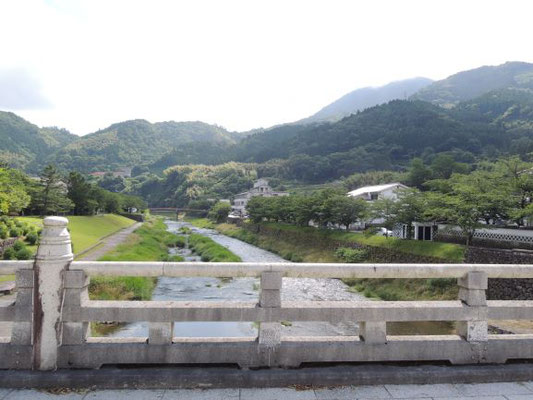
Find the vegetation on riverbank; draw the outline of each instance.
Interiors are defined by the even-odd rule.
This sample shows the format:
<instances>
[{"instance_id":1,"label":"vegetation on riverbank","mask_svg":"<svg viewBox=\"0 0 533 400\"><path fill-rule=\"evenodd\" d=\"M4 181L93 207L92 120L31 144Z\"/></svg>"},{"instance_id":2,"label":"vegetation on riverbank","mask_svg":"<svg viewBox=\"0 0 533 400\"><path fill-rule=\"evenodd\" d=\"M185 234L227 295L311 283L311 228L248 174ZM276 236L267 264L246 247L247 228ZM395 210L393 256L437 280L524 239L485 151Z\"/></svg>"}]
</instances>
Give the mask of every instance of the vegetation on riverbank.
<instances>
[{"instance_id":1,"label":"vegetation on riverbank","mask_svg":"<svg viewBox=\"0 0 533 400\"><path fill-rule=\"evenodd\" d=\"M368 236L358 233L349 233L341 231L325 230L270 223L265 224L246 224L242 227L229 224L223 224L217 225L217 230L224 234L276 253L291 261L318 262L348 262L337 249L342 248L361 248L365 257L358 262L378 262L373 258L382 251L392 255L396 254L404 260L411 256L415 259L423 257L431 262L461 262L464 255L464 246L446 243L430 242L420 242L375 236ZM445 279L348 279L344 282L352 288L368 297L380 298L384 300L451 299L457 298L457 288L455 280Z\"/></svg>"},{"instance_id":2,"label":"vegetation on riverbank","mask_svg":"<svg viewBox=\"0 0 533 400\"><path fill-rule=\"evenodd\" d=\"M182 261L183 259L178 256L173 256L169 260L168 247L174 247L179 244L180 240L178 235L168 232L165 224L161 218L154 218L152 217L130 235L125 243L119 245L113 250L99 259L99 261Z\"/></svg>"},{"instance_id":3,"label":"vegetation on riverbank","mask_svg":"<svg viewBox=\"0 0 533 400\"><path fill-rule=\"evenodd\" d=\"M166 226L161 218L151 218L128 237L127 241L99 259L101 261L182 261L182 257L176 256L168 257L168 247L175 246L178 236L166 231ZM93 277L91 281L89 292L91 299L104 300L149 300L158 278L140 277Z\"/></svg>"},{"instance_id":4,"label":"vegetation on riverbank","mask_svg":"<svg viewBox=\"0 0 533 400\"><path fill-rule=\"evenodd\" d=\"M215 229L216 228L216 224L206 218L202 218L185 216L184 220L189 223L196 227L201 228Z\"/></svg>"},{"instance_id":5,"label":"vegetation on riverbank","mask_svg":"<svg viewBox=\"0 0 533 400\"><path fill-rule=\"evenodd\" d=\"M226 248L207 237L194 233L189 235L189 248L193 250L197 254L201 256L202 261L221 262L238 262L242 261L241 258L234 254Z\"/></svg>"}]
</instances>

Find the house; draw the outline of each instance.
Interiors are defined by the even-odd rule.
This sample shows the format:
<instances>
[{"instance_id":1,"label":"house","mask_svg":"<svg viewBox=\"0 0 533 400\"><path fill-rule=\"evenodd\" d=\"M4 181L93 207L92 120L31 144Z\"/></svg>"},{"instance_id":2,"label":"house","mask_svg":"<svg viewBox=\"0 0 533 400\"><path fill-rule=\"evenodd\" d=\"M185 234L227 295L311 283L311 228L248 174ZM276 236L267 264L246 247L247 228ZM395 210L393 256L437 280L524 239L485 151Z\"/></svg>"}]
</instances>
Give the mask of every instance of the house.
<instances>
[{"instance_id":1,"label":"house","mask_svg":"<svg viewBox=\"0 0 533 400\"><path fill-rule=\"evenodd\" d=\"M346 194L351 197L361 198L367 201L374 201L380 199L389 199L396 200L398 196L397 192L399 188L400 189L407 189L408 187L400 183L391 183L387 184L378 185L370 186L365 186L351 191Z\"/></svg>"},{"instance_id":2,"label":"house","mask_svg":"<svg viewBox=\"0 0 533 400\"><path fill-rule=\"evenodd\" d=\"M409 188L401 183L390 183L386 184L360 187L347 193L347 196L357 198L361 198L369 202L372 202L379 199L387 199L396 200L398 197L398 190ZM353 229L365 229L368 225L378 226L384 223L384 218L373 218L375 219L364 221L360 221L352 225Z\"/></svg>"},{"instance_id":3,"label":"house","mask_svg":"<svg viewBox=\"0 0 533 400\"><path fill-rule=\"evenodd\" d=\"M242 217L246 214L246 206L249 200L253 197L257 196L268 197L287 196L290 194L286 192L282 192L274 191L269 185L268 180L261 178L255 182L253 186L249 191L241 193L235 195L232 207L232 214Z\"/></svg>"}]
</instances>

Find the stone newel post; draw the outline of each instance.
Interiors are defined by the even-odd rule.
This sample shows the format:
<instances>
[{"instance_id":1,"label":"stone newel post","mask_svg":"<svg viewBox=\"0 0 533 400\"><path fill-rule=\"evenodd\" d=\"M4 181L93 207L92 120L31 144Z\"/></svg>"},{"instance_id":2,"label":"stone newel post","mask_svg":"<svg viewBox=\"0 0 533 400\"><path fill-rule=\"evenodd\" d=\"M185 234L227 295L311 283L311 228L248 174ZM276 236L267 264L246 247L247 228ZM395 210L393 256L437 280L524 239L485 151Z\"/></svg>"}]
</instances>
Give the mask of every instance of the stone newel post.
<instances>
[{"instance_id":1,"label":"stone newel post","mask_svg":"<svg viewBox=\"0 0 533 400\"><path fill-rule=\"evenodd\" d=\"M67 229L68 220L63 217L46 217L36 258L35 268L36 282L34 317L34 369L43 370L53 370L57 368L58 347L61 343L62 327L61 320L64 285L64 272L68 267L73 258L70 235Z\"/></svg>"}]
</instances>

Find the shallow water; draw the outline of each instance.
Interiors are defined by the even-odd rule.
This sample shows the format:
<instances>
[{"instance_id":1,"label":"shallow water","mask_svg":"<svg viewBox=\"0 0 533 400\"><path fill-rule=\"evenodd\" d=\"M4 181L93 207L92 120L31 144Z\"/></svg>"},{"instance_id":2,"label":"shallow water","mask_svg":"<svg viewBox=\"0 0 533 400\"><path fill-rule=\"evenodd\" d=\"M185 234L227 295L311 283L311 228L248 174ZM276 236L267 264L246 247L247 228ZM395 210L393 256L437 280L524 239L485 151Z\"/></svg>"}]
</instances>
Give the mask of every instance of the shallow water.
<instances>
[{"instance_id":1,"label":"shallow water","mask_svg":"<svg viewBox=\"0 0 533 400\"><path fill-rule=\"evenodd\" d=\"M257 301L258 295L259 279L251 278L238 278L227 280L216 278L183 278L161 277L153 294L152 300L192 300L215 301L225 300L240 301ZM368 300L364 295L347 291L348 286L337 279L283 278L282 299L286 301L311 300L343 301L348 300ZM288 262L277 255L236 239L228 237L210 229L197 228L185 222L166 219L166 223L169 231L179 233L179 228L186 226L194 232L207 236L239 256L245 262ZM176 322L174 326L174 337L230 337L257 336L256 324L249 322ZM325 322L287 322L283 324L283 335L289 336L294 335L314 336L331 335L357 335L357 323L332 324ZM114 332L109 336L148 336L148 323L132 323L124 326ZM173 249L173 253L182 255L189 261L201 261L187 249Z\"/></svg>"}]
</instances>

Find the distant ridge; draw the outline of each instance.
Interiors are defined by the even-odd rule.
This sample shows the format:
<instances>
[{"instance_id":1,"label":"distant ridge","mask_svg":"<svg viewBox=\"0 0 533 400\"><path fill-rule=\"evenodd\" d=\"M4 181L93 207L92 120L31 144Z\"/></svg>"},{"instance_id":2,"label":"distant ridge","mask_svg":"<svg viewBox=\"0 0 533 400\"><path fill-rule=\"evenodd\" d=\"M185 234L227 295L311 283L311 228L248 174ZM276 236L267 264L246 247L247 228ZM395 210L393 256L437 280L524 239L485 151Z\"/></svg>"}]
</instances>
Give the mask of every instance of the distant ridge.
<instances>
[{"instance_id":1,"label":"distant ridge","mask_svg":"<svg viewBox=\"0 0 533 400\"><path fill-rule=\"evenodd\" d=\"M443 80L437 81L426 87L420 89L417 93L412 96L412 99L427 101L445 107L452 107L463 101L467 101L487 93L491 91L510 88L533 89L533 64L524 62L507 62L497 66L483 66L478 68L457 73Z\"/></svg>"},{"instance_id":2,"label":"distant ridge","mask_svg":"<svg viewBox=\"0 0 533 400\"><path fill-rule=\"evenodd\" d=\"M395 81L380 87L368 87L357 89L343 96L337 100L323 108L313 115L297 122L299 123L333 122L356 112L397 99L406 99L421 89L429 85L433 82L431 79L420 77L410 79Z\"/></svg>"}]
</instances>

